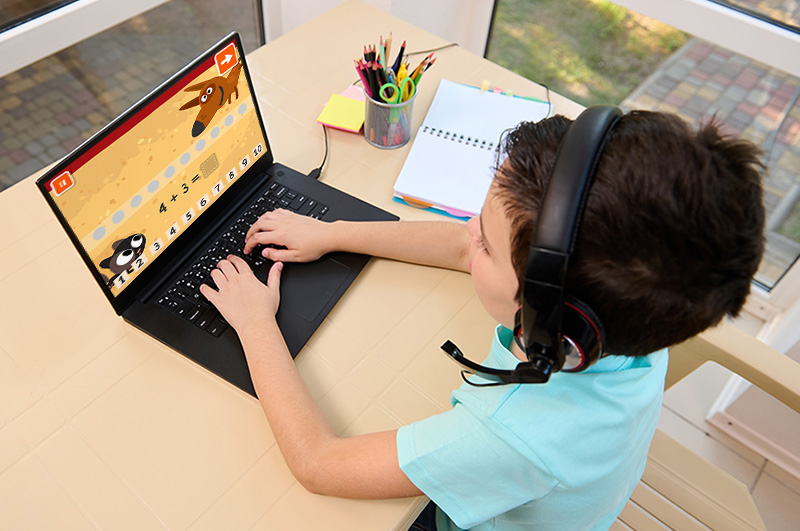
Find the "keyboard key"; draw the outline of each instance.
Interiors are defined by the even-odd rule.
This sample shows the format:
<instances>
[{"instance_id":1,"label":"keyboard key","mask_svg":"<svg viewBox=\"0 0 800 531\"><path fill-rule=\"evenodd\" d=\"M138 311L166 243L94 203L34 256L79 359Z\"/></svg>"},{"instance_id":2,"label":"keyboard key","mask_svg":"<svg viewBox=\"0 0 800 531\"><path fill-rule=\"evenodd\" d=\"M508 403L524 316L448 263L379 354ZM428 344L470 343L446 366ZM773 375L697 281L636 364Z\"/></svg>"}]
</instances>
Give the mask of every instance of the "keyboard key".
<instances>
[{"instance_id":1,"label":"keyboard key","mask_svg":"<svg viewBox=\"0 0 800 531\"><path fill-rule=\"evenodd\" d=\"M214 309L210 309L202 314L195 322L196 325L202 329L207 329L210 324L218 317L218 313Z\"/></svg>"},{"instance_id":2,"label":"keyboard key","mask_svg":"<svg viewBox=\"0 0 800 531\"><path fill-rule=\"evenodd\" d=\"M187 317L191 309L194 308L195 304L189 301L182 304L175 313L181 317Z\"/></svg>"},{"instance_id":3,"label":"keyboard key","mask_svg":"<svg viewBox=\"0 0 800 531\"><path fill-rule=\"evenodd\" d=\"M317 203L317 204L313 209L310 214L311 217L317 217L317 218L321 217L328 211L328 207L324 205Z\"/></svg>"},{"instance_id":4,"label":"keyboard key","mask_svg":"<svg viewBox=\"0 0 800 531\"><path fill-rule=\"evenodd\" d=\"M227 326L221 318L217 318L206 329L207 332L216 337L218 337L223 333Z\"/></svg>"},{"instance_id":5,"label":"keyboard key","mask_svg":"<svg viewBox=\"0 0 800 531\"><path fill-rule=\"evenodd\" d=\"M190 322L195 322L206 312L206 307L200 304L196 304L188 313L187 318Z\"/></svg>"},{"instance_id":6,"label":"keyboard key","mask_svg":"<svg viewBox=\"0 0 800 531\"><path fill-rule=\"evenodd\" d=\"M293 211L298 211L302 205L306 202L307 197L300 195L302 196L297 196L292 202L290 205L290 209L295 210Z\"/></svg>"},{"instance_id":7,"label":"keyboard key","mask_svg":"<svg viewBox=\"0 0 800 531\"><path fill-rule=\"evenodd\" d=\"M316 204L316 202L312 200L308 200L303 203L296 211L299 215L308 216L311 211Z\"/></svg>"}]
</instances>

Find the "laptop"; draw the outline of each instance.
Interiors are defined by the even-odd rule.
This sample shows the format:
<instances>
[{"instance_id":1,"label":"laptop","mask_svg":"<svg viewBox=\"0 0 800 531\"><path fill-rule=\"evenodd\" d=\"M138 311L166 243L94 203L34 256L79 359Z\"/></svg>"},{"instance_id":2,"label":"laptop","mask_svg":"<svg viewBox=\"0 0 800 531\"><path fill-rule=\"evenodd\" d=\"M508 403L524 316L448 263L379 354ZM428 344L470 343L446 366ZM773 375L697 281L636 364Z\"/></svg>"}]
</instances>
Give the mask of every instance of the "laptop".
<instances>
[{"instance_id":1,"label":"laptop","mask_svg":"<svg viewBox=\"0 0 800 531\"><path fill-rule=\"evenodd\" d=\"M326 221L393 221L398 217L274 161L238 34L232 33L97 133L36 181L37 185L118 316L255 397L255 392L240 342L234 330L199 292L201 283L212 283L208 273L229 253L242 255L244 235L255 220L270 209L283 208ZM312 263L286 265L282 275L281 304L276 318L291 355L295 357L369 260L368 256L334 252ZM271 263L255 252L245 258L259 279L265 282Z\"/></svg>"}]
</instances>

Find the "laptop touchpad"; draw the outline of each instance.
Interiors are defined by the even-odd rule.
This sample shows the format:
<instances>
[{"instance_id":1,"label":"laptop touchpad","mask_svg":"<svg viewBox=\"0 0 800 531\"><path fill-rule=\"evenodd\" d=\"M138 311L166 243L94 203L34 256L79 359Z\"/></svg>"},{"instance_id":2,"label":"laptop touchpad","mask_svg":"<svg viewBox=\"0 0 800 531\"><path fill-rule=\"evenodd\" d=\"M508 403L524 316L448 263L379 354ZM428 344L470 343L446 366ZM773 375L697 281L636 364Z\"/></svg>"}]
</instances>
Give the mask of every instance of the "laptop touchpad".
<instances>
[{"instance_id":1,"label":"laptop touchpad","mask_svg":"<svg viewBox=\"0 0 800 531\"><path fill-rule=\"evenodd\" d=\"M313 321L336 293L351 271L351 268L331 258L326 258L310 263L296 263L286 264L281 278L281 308L289 311L309 321Z\"/></svg>"}]
</instances>

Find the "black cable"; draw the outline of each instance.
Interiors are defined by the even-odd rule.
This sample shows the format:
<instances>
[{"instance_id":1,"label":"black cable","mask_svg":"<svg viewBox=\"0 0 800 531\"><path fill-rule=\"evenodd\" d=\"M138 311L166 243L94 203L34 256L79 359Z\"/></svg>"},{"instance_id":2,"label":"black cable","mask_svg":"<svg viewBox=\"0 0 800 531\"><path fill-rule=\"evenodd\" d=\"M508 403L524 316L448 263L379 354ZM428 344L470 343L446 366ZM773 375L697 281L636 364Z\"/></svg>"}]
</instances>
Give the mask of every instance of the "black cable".
<instances>
[{"instance_id":1,"label":"black cable","mask_svg":"<svg viewBox=\"0 0 800 531\"><path fill-rule=\"evenodd\" d=\"M319 179L321 175L322 170L326 162L329 148L328 144L328 140L327 129L325 125L321 123L324 132L325 148L324 157L322 162L320 166L309 173L308 176L314 179Z\"/></svg>"},{"instance_id":2,"label":"black cable","mask_svg":"<svg viewBox=\"0 0 800 531\"><path fill-rule=\"evenodd\" d=\"M456 46L460 46L458 43L454 42L439 47L426 50L417 51L405 53L404 54L406 57L414 55L425 54L437 51L451 47Z\"/></svg>"},{"instance_id":3,"label":"black cable","mask_svg":"<svg viewBox=\"0 0 800 531\"><path fill-rule=\"evenodd\" d=\"M546 89L546 102L548 106L548 111L546 117L546 118L550 117L552 112L552 104L550 94L550 90L548 86L548 85L534 81L536 84Z\"/></svg>"}]
</instances>

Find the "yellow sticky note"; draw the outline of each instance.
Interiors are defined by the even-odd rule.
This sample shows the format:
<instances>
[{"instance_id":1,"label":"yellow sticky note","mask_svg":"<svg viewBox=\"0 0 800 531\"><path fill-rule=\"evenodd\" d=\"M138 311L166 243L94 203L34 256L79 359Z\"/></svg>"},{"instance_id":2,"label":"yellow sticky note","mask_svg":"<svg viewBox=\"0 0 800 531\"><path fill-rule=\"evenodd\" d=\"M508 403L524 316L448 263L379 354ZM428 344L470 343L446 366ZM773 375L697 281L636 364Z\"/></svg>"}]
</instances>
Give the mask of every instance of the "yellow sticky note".
<instances>
[{"instance_id":1,"label":"yellow sticky note","mask_svg":"<svg viewBox=\"0 0 800 531\"><path fill-rule=\"evenodd\" d=\"M357 133L359 132L363 124L365 116L365 105L363 101L359 101L333 93L317 119L318 122L335 128Z\"/></svg>"}]
</instances>

